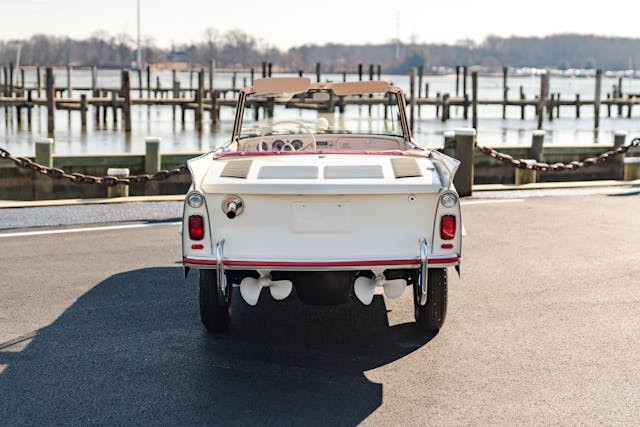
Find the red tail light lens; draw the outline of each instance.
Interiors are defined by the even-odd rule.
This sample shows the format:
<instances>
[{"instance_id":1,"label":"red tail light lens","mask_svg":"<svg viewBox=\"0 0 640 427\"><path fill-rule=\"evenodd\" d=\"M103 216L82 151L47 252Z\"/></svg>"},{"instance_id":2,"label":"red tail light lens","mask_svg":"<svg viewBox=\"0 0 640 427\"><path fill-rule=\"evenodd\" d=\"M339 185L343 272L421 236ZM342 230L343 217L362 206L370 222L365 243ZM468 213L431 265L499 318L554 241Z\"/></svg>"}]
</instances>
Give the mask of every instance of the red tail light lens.
<instances>
[{"instance_id":1,"label":"red tail light lens","mask_svg":"<svg viewBox=\"0 0 640 427\"><path fill-rule=\"evenodd\" d=\"M455 237L456 225L456 217L453 215L445 215L441 217L440 232L440 236L442 240L450 240Z\"/></svg>"},{"instance_id":2,"label":"red tail light lens","mask_svg":"<svg viewBox=\"0 0 640 427\"><path fill-rule=\"evenodd\" d=\"M188 219L189 235L191 240L202 240L204 236L204 224L203 217L199 215L191 215Z\"/></svg>"}]
</instances>

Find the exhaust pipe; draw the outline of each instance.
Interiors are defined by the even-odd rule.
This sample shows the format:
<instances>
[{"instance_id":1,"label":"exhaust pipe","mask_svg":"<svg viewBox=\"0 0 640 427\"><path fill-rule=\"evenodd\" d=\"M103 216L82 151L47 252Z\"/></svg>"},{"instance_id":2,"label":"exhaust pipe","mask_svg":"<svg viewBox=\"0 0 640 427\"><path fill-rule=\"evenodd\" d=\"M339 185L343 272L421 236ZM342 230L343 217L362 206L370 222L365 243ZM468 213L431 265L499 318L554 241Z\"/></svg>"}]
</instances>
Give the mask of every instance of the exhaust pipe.
<instances>
[{"instance_id":1,"label":"exhaust pipe","mask_svg":"<svg viewBox=\"0 0 640 427\"><path fill-rule=\"evenodd\" d=\"M241 198L237 196L226 196L222 202L222 209L225 214L229 219L233 219L242 213L244 208L244 204Z\"/></svg>"}]
</instances>

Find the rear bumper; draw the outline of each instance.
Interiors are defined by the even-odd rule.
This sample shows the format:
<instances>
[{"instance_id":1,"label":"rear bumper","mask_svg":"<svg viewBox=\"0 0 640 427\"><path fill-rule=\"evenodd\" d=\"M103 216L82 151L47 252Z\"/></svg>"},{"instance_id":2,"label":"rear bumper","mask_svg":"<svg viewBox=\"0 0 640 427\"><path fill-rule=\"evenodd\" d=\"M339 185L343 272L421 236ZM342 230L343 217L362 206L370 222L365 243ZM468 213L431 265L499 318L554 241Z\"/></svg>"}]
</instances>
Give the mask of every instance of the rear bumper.
<instances>
[{"instance_id":1,"label":"rear bumper","mask_svg":"<svg viewBox=\"0 0 640 427\"><path fill-rule=\"evenodd\" d=\"M261 260L231 259L224 258L222 261L226 270L260 270L297 271L332 271L382 269L400 269L413 268L417 269L421 267L421 259L418 257L406 259L371 259L349 260L277 260L259 259ZM461 258L456 254L429 256L427 262L428 268L440 268L456 266L460 264ZM213 258L189 256L183 258L183 264L187 267L216 269L217 260Z\"/></svg>"}]
</instances>

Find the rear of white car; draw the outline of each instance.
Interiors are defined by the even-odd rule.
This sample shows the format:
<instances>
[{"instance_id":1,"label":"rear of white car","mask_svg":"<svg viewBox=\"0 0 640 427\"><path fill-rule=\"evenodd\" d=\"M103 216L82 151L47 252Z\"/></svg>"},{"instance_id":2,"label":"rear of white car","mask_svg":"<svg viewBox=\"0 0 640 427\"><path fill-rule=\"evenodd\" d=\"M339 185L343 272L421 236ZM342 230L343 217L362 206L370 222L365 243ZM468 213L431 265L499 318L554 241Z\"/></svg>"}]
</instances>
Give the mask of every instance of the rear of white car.
<instances>
[{"instance_id":1,"label":"rear of white car","mask_svg":"<svg viewBox=\"0 0 640 427\"><path fill-rule=\"evenodd\" d=\"M413 285L418 303L426 304L427 268L440 271L460 263L461 227L459 204L455 192L443 189L445 184L432 160L425 156L323 154L216 158L209 155L190 164L194 178L193 190L187 195L184 213L184 266L216 271L210 277L230 283L223 286L227 293L232 293L232 284L240 285L241 295L251 306L257 303L266 286L277 299L287 297L293 287L304 302L314 304L344 303L352 292L364 303L370 303L376 286L382 286L389 297L399 297L407 285ZM415 171L407 177L406 170Z\"/></svg>"}]
</instances>

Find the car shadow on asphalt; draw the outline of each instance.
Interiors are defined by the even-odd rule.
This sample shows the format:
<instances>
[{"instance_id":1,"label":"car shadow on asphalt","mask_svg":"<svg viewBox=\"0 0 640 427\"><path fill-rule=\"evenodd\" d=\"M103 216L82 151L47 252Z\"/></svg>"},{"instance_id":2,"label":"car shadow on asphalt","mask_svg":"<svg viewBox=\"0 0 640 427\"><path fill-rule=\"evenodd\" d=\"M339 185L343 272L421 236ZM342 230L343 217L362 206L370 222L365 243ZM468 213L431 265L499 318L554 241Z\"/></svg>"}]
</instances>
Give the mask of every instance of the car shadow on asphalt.
<instances>
[{"instance_id":1,"label":"car shadow on asphalt","mask_svg":"<svg viewBox=\"0 0 640 427\"><path fill-rule=\"evenodd\" d=\"M41 329L26 347L15 346L0 350L0 364L7 367L0 374L0 419L9 424L238 424L308 424L356 425L382 405L383 385L368 380L364 372L397 360L425 345L434 336L426 336L411 322L389 327L384 299L377 297L369 308L354 300L342 306L324 307L305 306L294 297L276 303L264 289L258 307L252 308L236 297L233 304L234 316L231 333L216 336L205 333L199 322L196 275L192 272L187 282L182 281L182 268L169 267L137 270L112 276L85 293L52 324Z\"/></svg>"}]
</instances>

